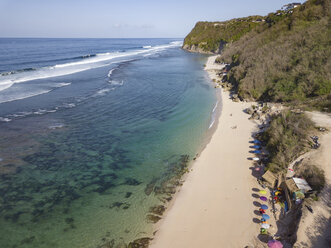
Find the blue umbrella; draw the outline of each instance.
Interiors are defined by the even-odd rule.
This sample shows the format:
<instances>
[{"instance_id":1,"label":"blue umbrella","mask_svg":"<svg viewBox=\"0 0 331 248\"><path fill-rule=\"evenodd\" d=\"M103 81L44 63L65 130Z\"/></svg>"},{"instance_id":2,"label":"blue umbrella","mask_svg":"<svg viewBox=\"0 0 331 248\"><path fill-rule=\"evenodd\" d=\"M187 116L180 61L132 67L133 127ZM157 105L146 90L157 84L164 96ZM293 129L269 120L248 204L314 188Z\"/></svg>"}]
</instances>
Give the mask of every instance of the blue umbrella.
<instances>
[{"instance_id":1,"label":"blue umbrella","mask_svg":"<svg viewBox=\"0 0 331 248\"><path fill-rule=\"evenodd\" d=\"M263 213L262 218L266 220L270 219L270 216L266 214L264 214Z\"/></svg>"},{"instance_id":2,"label":"blue umbrella","mask_svg":"<svg viewBox=\"0 0 331 248\"><path fill-rule=\"evenodd\" d=\"M261 144L262 143L258 140L254 140L253 143L257 144Z\"/></svg>"},{"instance_id":3,"label":"blue umbrella","mask_svg":"<svg viewBox=\"0 0 331 248\"><path fill-rule=\"evenodd\" d=\"M260 154L262 152L259 150L256 150L252 151L252 153Z\"/></svg>"},{"instance_id":4,"label":"blue umbrella","mask_svg":"<svg viewBox=\"0 0 331 248\"><path fill-rule=\"evenodd\" d=\"M252 145L252 148L256 148L257 149L262 148L258 145L254 145L253 147Z\"/></svg>"},{"instance_id":5,"label":"blue umbrella","mask_svg":"<svg viewBox=\"0 0 331 248\"><path fill-rule=\"evenodd\" d=\"M264 210L267 210L268 208L268 206L264 204L262 204L260 208Z\"/></svg>"}]
</instances>

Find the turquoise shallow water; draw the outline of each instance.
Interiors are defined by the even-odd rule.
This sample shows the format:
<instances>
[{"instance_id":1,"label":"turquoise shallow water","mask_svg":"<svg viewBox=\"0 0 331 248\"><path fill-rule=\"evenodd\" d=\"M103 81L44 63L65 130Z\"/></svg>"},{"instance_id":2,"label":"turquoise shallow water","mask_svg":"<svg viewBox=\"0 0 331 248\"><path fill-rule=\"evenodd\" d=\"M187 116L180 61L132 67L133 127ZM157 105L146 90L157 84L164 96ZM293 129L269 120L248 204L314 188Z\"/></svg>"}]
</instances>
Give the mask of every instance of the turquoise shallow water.
<instances>
[{"instance_id":1,"label":"turquoise shallow water","mask_svg":"<svg viewBox=\"0 0 331 248\"><path fill-rule=\"evenodd\" d=\"M174 184L178 182L176 175L181 174L187 163L192 160L204 141L211 122L212 111L216 101L215 92L206 74L202 69L206 58L202 56L185 52L178 47L171 47L156 53L126 61L90 69L78 73L47 79L47 83L71 82L70 84L37 96L0 104L0 115L13 121L0 123L1 143L0 160L0 247L110 247L129 242L138 238L151 236L153 228L148 215L151 207L164 204L170 199ZM24 83L32 87L42 83L42 79Z\"/></svg>"}]
</instances>

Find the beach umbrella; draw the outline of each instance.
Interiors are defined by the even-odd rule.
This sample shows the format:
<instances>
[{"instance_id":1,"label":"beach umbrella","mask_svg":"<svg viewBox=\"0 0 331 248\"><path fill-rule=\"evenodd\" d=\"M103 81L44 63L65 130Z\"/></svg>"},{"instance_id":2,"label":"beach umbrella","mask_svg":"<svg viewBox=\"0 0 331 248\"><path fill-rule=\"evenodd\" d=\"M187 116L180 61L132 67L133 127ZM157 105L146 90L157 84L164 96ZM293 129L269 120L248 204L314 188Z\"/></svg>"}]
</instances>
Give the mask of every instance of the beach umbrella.
<instances>
[{"instance_id":1,"label":"beach umbrella","mask_svg":"<svg viewBox=\"0 0 331 248\"><path fill-rule=\"evenodd\" d=\"M261 148L259 145L255 145L253 146L251 147L257 149Z\"/></svg>"},{"instance_id":2,"label":"beach umbrella","mask_svg":"<svg viewBox=\"0 0 331 248\"><path fill-rule=\"evenodd\" d=\"M264 218L266 220L270 219L270 216L266 214L262 214L262 218Z\"/></svg>"},{"instance_id":3,"label":"beach umbrella","mask_svg":"<svg viewBox=\"0 0 331 248\"><path fill-rule=\"evenodd\" d=\"M257 144L261 144L262 143L258 140L253 140L253 143Z\"/></svg>"},{"instance_id":4,"label":"beach umbrella","mask_svg":"<svg viewBox=\"0 0 331 248\"><path fill-rule=\"evenodd\" d=\"M269 229L270 227L270 225L265 223L263 223L262 225L261 223L261 228Z\"/></svg>"},{"instance_id":5,"label":"beach umbrella","mask_svg":"<svg viewBox=\"0 0 331 248\"><path fill-rule=\"evenodd\" d=\"M256 157L252 158L253 161L259 161L260 159Z\"/></svg>"},{"instance_id":6,"label":"beach umbrella","mask_svg":"<svg viewBox=\"0 0 331 248\"><path fill-rule=\"evenodd\" d=\"M260 190L259 193L263 195L265 195L267 192L264 190Z\"/></svg>"},{"instance_id":7,"label":"beach umbrella","mask_svg":"<svg viewBox=\"0 0 331 248\"><path fill-rule=\"evenodd\" d=\"M260 199L260 200L265 201L267 201L267 198L265 196L261 196Z\"/></svg>"},{"instance_id":8,"label":"beach umbrella","mask_svg":"<svg viewBox=\"0 0 331 248\"><path fill-rule=\"evenodd\" d=\"M268 247L271 248L283 248L283 246L281 242L276 240L272 240L268 241Z\"/></svg>"},{"instance_id":9,"label":"beach umbrella","mask_svg":"<svg viewBox=\"0 0 331 248\"><path fill-rule=\"evenodd\" d=\"M259 150L255 150L253 151L252 152L252 153L259 154L262 152Z\"/></svg>"},{"instance_id":10,"label":"beach umbrella","mask_svg":"<svg viewBox=\"0 0 331 248\"><path fill-rule=\"evenodd\" d=\"M268 206L264 204L263 204L259 207L265 210L269 209L268 208Z\"/></svg>"}]
</instances>

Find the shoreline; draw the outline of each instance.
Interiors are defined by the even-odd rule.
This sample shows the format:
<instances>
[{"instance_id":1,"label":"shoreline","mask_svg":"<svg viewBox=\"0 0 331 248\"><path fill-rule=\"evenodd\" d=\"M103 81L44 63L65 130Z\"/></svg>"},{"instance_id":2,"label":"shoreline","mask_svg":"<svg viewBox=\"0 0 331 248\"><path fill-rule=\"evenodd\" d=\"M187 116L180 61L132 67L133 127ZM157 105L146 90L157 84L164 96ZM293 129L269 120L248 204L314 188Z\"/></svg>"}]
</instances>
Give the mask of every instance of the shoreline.
<instances>
[{"instance_id":1,"label":"shoreline","mask_svg":"<svg viewBox=\"0 0 331 248\"><path fill-rule=\"evenodd\" d=\"M251 161L247 159L250 155L249 150L249 142L252 133L257 125L248 119L248 115L242 111L252 104L240 102L236 103L231 100L228 92L221 91L221 103L222 108L216 117L211 138L202 151L190 167L190 173L183 178L184 182L176 194L174 199L169 205L162 221L155 226L155 236L149 247L155 248L170 247L174 248L179 247L243 247L249 243L258 232L258 226L252 221L254 217L254 207L251 192L256 183L250 172ZM218 78L214 70L223 69L214 63L216 56L210 56L207 61L205 69L208 73L211 80Z\"/></svg>"}]
</instances>

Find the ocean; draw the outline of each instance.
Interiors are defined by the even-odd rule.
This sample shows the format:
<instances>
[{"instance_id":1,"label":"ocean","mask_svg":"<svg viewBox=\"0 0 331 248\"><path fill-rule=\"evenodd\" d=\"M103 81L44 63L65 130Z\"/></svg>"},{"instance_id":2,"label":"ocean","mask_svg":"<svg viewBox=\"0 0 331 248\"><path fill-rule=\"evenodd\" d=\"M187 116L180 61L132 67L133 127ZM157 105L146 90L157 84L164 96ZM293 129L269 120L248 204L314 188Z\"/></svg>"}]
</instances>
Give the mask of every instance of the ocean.
<instances>
[{"instance_id":1,"label":"ocean","mask_svg":"<svg viewBox=\"0 0 331 248\"><path fill-rule=\"evenodd\" d=\"M71 247L123 247L131 241L144 237L152 237L153 225L164 210L163 206L170 201L176 188L180 183L180 177L187 172L188 166L205 143L208 132L214 123L217 98L212 84L203 68L206 56L186 52L181 49L181 39L23 39L1 38L0 43L0 235L0 247Z\"/></svg>"}]
</instances>

